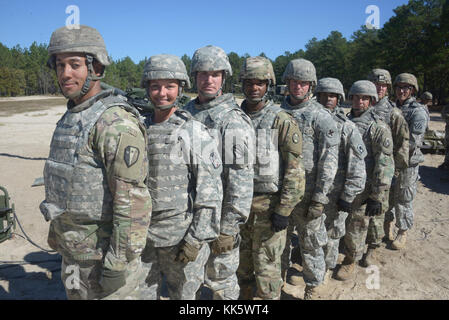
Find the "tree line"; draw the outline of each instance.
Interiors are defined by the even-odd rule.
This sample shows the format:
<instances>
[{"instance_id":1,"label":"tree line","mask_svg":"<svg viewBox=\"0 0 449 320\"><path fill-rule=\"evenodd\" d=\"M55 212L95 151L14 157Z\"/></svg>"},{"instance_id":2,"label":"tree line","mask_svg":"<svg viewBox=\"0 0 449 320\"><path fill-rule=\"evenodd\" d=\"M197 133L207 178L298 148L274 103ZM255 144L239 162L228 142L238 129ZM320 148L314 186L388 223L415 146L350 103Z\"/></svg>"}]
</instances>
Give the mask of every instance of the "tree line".
<instances>
[{"instance_id":1,"label":"tree line","mask_svg":"<svg viewBox=\"0 0 449 320\"><path fill-rule=\"evenodd\" d=\"M317 71L317 78L334 77L340 79L347 91L355 80L365 79L371 68L381 68L389 70L393 78L398 74L404 72L413 73L418 79L421 92L430 91L434 97L434 103L442 104L447 102L449 95L449 0L410 0L408 4L399 6L394 10L394 14L381 29L369 29L363 26L347 39L338 31L331 31L327 38L320 40L314 37L305 46L305 50L301 49L293 53L288 51L272 60L273 66L278 84L282 84L282 75L289 61L296 58L304 58L313 62ZM0 42L0 96L34 95L39 94L57 94L59 89L54 72L45 66L48 58L47 45L34 43L28 48L22 48L18 45L9 49ZM104 82L122 89L140 87L140 81L146 59L135 64L130 57L114 60L106 70ZM240 55L231 51L228 55L233 71L232 77L226 81L224 91L239 93L241 89L238 77L243 61L249 54ZM189 71L192 58L184 54L181 58ZM266 56L262 51L261 56Z\"/></svg>"}]
</instances>

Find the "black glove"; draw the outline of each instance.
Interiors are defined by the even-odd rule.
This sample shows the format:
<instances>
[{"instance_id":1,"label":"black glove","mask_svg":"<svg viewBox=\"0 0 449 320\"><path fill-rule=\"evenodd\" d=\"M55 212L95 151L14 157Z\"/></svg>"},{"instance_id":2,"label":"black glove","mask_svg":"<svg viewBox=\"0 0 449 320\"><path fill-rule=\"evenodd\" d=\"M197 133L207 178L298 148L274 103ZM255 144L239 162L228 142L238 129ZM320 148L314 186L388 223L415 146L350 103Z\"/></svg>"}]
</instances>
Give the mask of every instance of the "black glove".
<instances>
[{"instance_id":1,"label":"black glove","mask_svg":"<svg viewBox=\"0 0 449 320\"><path fill-rule=\"evenodd\" d=\"M126 271L115 271L107 269L103 269L103 274L101 279L100 280L100 284L105 294L109 295L116 291L120 288L124 286L126 283Z\"/></svg>"},{"instance_id":2,"label":"black glove","mask_svg":"<svg viewBox=\"0 0 449 320\"><path fill-rule=\"evenodd\" d=\"M272 225L272 229L274 232L278 232L283 230L287 228L289 220L289 217L283 216L273 212L270 217L270 218Z\"/></svg>"},{"instance_id":3,"label":"black glove","mask_svg":"<svg viewBox=\"0 0 449 320\"><path fill-rule=\"evenodd\" d=\"M337 202L337 207L338 211L342 211L344 212L351 213L352 209L352 203L350 203L344 200L340 199Z\"/></svg>"},{"instance_id":4,"label":"black glove","mask_svg":"<svg viewBox=\"0 0 449 320\"><path fill-rule=\"evenodd\" d=\"M174 261L178 261L182 263L186 263L195 261L198 255L199 251L200 250L191 244L185 241L183 241L179 248L178 254L177 255Z\"/></svg>"},{"instance_id":5,"label":"black glove","mask_svg":"<svg viewBox=\"0 0 449 320\"><path fill-rule=\"evenodd\" d=\"M318 202L312 201L311 202L307 213L307 217L310 219L314 219L318 218L322 215L324 208L324 204Z\"/></svg>"},{"instance_id":6,"label":"black glove","mask_svg":"<svg viewBox=\"0 0 449 320\"><path fill-rule=\"evenodd\" d=\"M372 217L378 215L380 215L382 212L382 206L381 202L368 198L366 202L367 203L365 213L366 216Z\"/></svg>"}]
</instances>

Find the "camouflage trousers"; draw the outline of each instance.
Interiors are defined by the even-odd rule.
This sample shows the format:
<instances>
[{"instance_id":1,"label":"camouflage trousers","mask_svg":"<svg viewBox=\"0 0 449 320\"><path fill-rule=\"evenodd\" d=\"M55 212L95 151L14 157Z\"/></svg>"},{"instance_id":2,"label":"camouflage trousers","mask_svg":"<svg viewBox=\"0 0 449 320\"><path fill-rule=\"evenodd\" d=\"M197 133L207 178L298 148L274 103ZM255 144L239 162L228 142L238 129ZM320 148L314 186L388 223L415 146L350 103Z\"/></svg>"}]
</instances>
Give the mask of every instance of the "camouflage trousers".
<instances>
[{"instance_id":1,"label":"camouflage trousers","mask_svg":"<svg viewBox=\"0 0 449 320\"><path fill-rule=\"evenodd\" d=\"M242 242L240 248L240 264L237 273L238 279L241 287L246 286L253 286L255 282L257 288L256 297L266 300L279 300L280 298L283 281L281 274L281 256L284 250L286 241L286 229L276 233L272 229L272 224L270 218L272 211L258 212L251 211L247 222L241 228Z\"/></svg>"},{"instance_id":2,"label":"camouflage trousers","mask_svg":"<svg viewBox=\"0 0 449 320\"><path fill-rule=\"evenodd\" d=\"M326 214L325 224L327 232L328 240L326 244L323 249L324 249L326 269L331 269L335 268L337 263L339 252L339 247L340 239L345 235L346 231L346 220L348 216L348 212L338 211L336 203L337 199L330 199L329 203L325 207L324 213Z\"/></svg>"},{"instance_id":3,"label":"camouflage trousers","mask_svg":"<svg viewBox=\"0 0 449 320\"><path fill-rule=\"evenodd\" d=\"M105 295L99 283L102 269L102 261L97 260L93 261L77 261L63 256L61 267L61 278L65 288L68 300L96 300L100 299L107 300L126 300L135 299L133 293L138 286L140 281L144 278L140 257L128 263L126 271L127 275L125 285L111 294Z\"/></svg>"},{"instance_id":4,"label":"camouflage trousers","mask_svg":"<svg viewBox=\"0 0 449 320\"><path fill-rule=\"evenodd\" d=\"M164 275L167 285L168 293L170 300L195 300L197 291L204 282L204 270L207 259L209 255L209 246L206 244L202 246L195 261L186 263L175 261L179 248L179 244L168 247L155 247L153 241L148 240L142 256L142 265L146 276L139 285L139 288L136 292L136 298L143 300L157 300L161 298L162 280Z\"/></svg>"},{"instance_id":5,"label":"camouflage trousers","mask_svg":"<svg viewBox=\"0 0 449 320\"><path fill-rule=\"evenodd\" d=\"M390 191L390 206L385 218L386 221L392 221L396 218L396 226L401 230L407 230L411 228L414 222L413 201L416 195L417 189L417 182L419 179L419 165L407 168L400 171L399 176L393 178L392 187Z\"/></svg>"},{"instance_id":6,"label":"camouflage trousers","mask_svg":"<svg viewBox=\"0 0 449 320\"><path fill-rule=\"evenodd\" d=\"M240 289L236 273L239 265L239 248L241 240L240 235L237 235L236 243L233 249L225 253L218 255L216 255L210 250L209 258L206 265L205 280L205 284L213 293L213 300L237 300L240 293Z\"/></svg>"},{"instance_id":7,"label":"camouflage trousers","mask_svg":"<svg viewBox=\"0 0 449 320\"><path fill-rule=\"evenodd\" d=\"M363 193L357 196L353 203L352 211L349 215L346 222L346 233L344 237L345 251L345 255L349 257L352 261L357 261L361 259L365 250L366 243L371 247L379 247L384 236L384 230L383 226L385 217L385 212L384 208L387 208L388 200L386 198L383 202L382 214L373 217L365 216L366 206L366 201L368 198L368 194L365 190Z\"/></svg>"},{"instance_id":8,"label":"camouflage trousers","mask_svg":"<svg viewBox=\"0 0 449 320\"><path fill-rule=\"evenodd\" d=\"M292 212L290 221L292 225L287 230L287 238L285 248L282 257L282 272L284 273L290 258L291 252L291 237L295 227L298 234L299 245L301 253L303 272L303 278L307 286L318 286L323 282L326 269L326 265L323 247L328 243L328 238L325 225L326 216L324 213L318 218L310 220L306 217L308 210L308 203L301 202Z\"/></svg>"}]
</instances>

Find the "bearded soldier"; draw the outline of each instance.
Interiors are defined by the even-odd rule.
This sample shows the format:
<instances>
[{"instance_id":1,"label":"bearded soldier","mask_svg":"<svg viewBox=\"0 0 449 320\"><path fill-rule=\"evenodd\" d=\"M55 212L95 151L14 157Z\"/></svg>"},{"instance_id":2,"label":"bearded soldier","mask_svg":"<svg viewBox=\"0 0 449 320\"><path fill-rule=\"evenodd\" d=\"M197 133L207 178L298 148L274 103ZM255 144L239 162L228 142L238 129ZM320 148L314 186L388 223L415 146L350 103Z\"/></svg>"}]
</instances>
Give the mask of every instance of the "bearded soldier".
<instances>
[{"instance_id":1,"label":"bearded soldier","mask_svg":"<svg viewBox=\"0 0 449 320\"><path fill-rule=\"evenodd\" d=\"M240 77L245 98L241 107L251 119L256 132L257 143L254 179L254 195L249 218L247 223L241 226L242 243L240 250L240 262L238 273L242 299L251 299L253 295L254 279L257 286L255 298L260 299L280 299L283 280L281 274L281 256L285 246L286 238L286 230L290 213L303 197L305 185L305 174L302 162L302 135L296 122L293 117L274 104L269 95L269 91L275 86L276 82L272 64L266 57L250 57L245 60L241 70Z\"/></svg>"},{"instance_id":2,"label":"bearded soldier","mask_svg":"<svg viewBox=\"0 0 449 320\"><path fill-rule=\"evenodd\" d=\"M79 29L59 28L52 34L48 50L50 57L48 63L55 71L62 93L69 99L66 112L57 124L50 146L50 153L44 169L45 199L39 207L47 221L51 220L48 238L48 244L62 255L62 278L69 299L127 299L137 286L142 272L140 257L145 244L151 213L151 198L144 181L148 173L147 148L145 128L140 122L137 110L129 105L124 97L113 94L113 90L102 91L99 80L104 76L104 67L110 64L103 39L96 29L81 25ZM73 281L74 271L79 276Z\"/></svg>"},{"instance_id":3,"label":"bearded soldier","mask_svg":"<svg viewBox=\"0 0 449 320\"><path fill-rule=\"evenodd\" d=\"M221 174L222 168L221 161L215 142L209 134L207 128L184 111L180 110L183 88L190 88L190 81L184 64L181 59L172 55L163 54L152 56L145 65L141 84L146 90L154 113L144 113L145 123L148 133L149 170L148 186L153 202L152 222L149 228L147 244L142 256L143 265L147 273L146 281L142 282L138 293L140 299L156 299L160 297L162 276L166 279L169 297L173 300L194 300L200 286L204 281L204 269L209 253L208 243L216 239L219 233L222 196Z\"/></svg>"},{"instance_id":4,"label":"bearded soldier","mask_svg":"<svg viewBox=\"0 0 449 320\"><path fill-rule=\"evenodd\" d=\"M303 136L303 145L304 165L306 173L306 184L304 197L292 212L293 225L297 228L303 266L303 276L306 286L304 298L308 299L313 297L315 293L315 288L323 282L326 268L323 248L328 240L325 225L326 216L323 212L325 206L328 202L328 194L332 185L338 166L338 146L340 141L337 126L329 111L312 99L313 90L317 83L315 67L310 61L303 59L296 59L289 62L282 77L288 88L290 94L284 100L281 107L289 112L297 121ZM290 246L288 234L286 248L284 254L284 266L289 255Z\"/></svg>"},{"instance_id":5,"label":"bearded soldier","mask_svg":"<svg viewBox=\"0 0 449 320\"><path fill-rule=\"evenodd\" d=\"M223 185L223 198L220 227L220 233L217 239L211 243L211 253L206 266L205 284L214 292L214 299L239 299L239 287L236 272L239 264L240 226L248 220L253 194L253 151L255 139L253 127L249 118L236 103L232 94L223 94L223 88L226 78L232 76L232 70L227 55L221 48L209 45L196 50L192 58L191 69L191 74L195 80L198 93L198 97L190 102L184 107L191 115L209 128L218 145L218 149L221 154L223 165L222 181Z\"/></svg>"},{"instance_id":6,"label":"bearded soldier","mask_svg":"<svg viewBox=\"0 0 449 320\"><path fill-rule=\"evenodd\" d=\"M326 215L326 226L328 237L328 241L324 249L325 255L327 273L327 277L331 276L334 268L336 267L339 251L339 244L340 240L345 234L345 224L347 216L352 212L352 204L356 196L364 190L366 179L365 159L367 152L361 135L355 124L349 120L340 104L345 98L343 86L339 80L334 78L322 78L318 82L315 92L318 101L325 107L331 111L337 126L340 139L338 162L338 168L334 183L329 195L329 202L325 207L324 212Z\"/></svg>"},{"instance_id":7,"label":"bearded soldier","mask_svg":"<svg viewBox=\"0 0 449 320\"><path fill-rule=\"evenodd\" d=\"M408 124L410 133L409 140L409 167L401 170L394 186L394 208L391 209L395 216L398 229L398 234L392 244L392 249L399 250L405 247L407 232L413 225L414 217L412 202L416 195L417 182L419 178L419 164L424 161L424 156L420 149L422 142L430 117L426 108L417 102L415 96L419 89L416 77L408 73L401 73L396 77L393 85L396 97L396 103Z\"/></svg>"},{"instance_id":8,"label":"bearded soldier","mask_svg":"<svg viewBox=\"0 0 449 320\"><path fill-rule=\"evenodd\" d=\"M391 131L387 125L374 113L368 111L378 100L376 88L372 82L365 80L360 80L353 84L349 92L349 98L352 103L352 108L348 118L356 124L362 136L367 152L365 163L367 178L364 191L355 198L347 225L346 234L344 238L345 248L345 257L342 265L335 276L339 280L348 280L353 276L356 262L360 260L365 250L365 244L368 244L368 250L373 250L380 246L384 233L383 228L384 214L388 206L388 199L391 182L394 172L393 145ZM371 222L375 227L373 234L368 234L368 227Z\"/></svg>"},{"instance_id":9,"label":"bearded soldier","mask_svg":"<svg viewBox=\"0 0 449 320\"><path fill-rule=\"evenodd\" d=\"M408 167L409 163L409 130L408 125L401 111L396 107L395 103L389 100L388 93L391 90L392 82L390 74L387 70L381 69L373 69L368 76L368 80L374 83L376 87L379 100L369 111L377 114L391 129L393 141L394 160L396 175L402 170ZM385 230L386 239L391 241L394 240L393 229L394 214L389 209L385 215L384 232ZM393 188L391 188L389 200L390 202L390 209L394 207L394 201ZM372 251L368 251L368 255L364 258L363 262L368 266L371 262L370 262Z\"/></svg>"}]
</instances>

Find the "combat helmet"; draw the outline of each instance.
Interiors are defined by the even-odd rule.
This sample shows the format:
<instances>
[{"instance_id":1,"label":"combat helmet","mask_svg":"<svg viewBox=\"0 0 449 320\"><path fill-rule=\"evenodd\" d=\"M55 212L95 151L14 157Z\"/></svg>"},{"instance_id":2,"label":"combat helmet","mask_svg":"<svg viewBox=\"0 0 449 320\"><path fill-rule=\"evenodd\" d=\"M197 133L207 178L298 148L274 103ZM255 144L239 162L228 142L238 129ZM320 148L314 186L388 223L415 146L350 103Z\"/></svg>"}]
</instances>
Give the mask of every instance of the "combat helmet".
<instances>
[{"instance_id":1,"label":"combat helmet","mask_svg":"<svg viewBox=\"0 0 449 320\"><path fill-rule=\"evenodd\" d=\"M315 89L315 95L319 94L320 93L333 93L339 95L339 103L344 100L345 100L345 95L342 83L338 79L329 77L327 77L319 80Z\"/></svg>"},{"instance_id":2,"label":"combat helmet","mask_svg":"<svg viewBox=\"0 0 449 320\"><path fill-rule=\"evenodd\" d=\"M420 97L422 101L427 100L425 101L429 101L433 99L433 97L431 93L427 91L426 91L420 96L422 97Z\"/></svg>"},{"instance_id":3,"label":"combat helmet","mask_svg":"<svg viewBox=\"0 0 449 320\"><path fill-rule=\"evenodd\" d=\"M290 61L287 66L282 76L282 81L288 85L288 80L292 79L302 81L308 81L312 83L309 89L308 95L312 94L313 90L317 83L316 70L312 62L305 59L299 58L301 59L295 59ZM300 98L303 99L303 97Z\"/></svg>"},{"instance_id":4,"label":"combat helmet","mask_svg":"<svg viewBox=\"0 0 449 320\"><path fill-rule=\"evenodd\" d=\"M371 81L365 80L361 80L354 82L350 89L348 95L351 100L353 95L360 95L369 96L373 98L372 104L375 104L378 100L378 96L377 92L376 87Z\"/></svg>"},{"instance_id":5,"label":"combat helmet","mask_svg":"<svg viewBox=\"0 0 449 320\"><path fill-rule=\"evenodd\" d=\"M175 106L179 106L183 88L185 87L190 88L190 80L184 63L178 56L168 54L153 55L145 64L141 82L141 87L146 89L148 98L150 97L147 84L149 80L164 79L170 79L179 80L179 89L178 96L175 103L162 107L153 105L150 105L150 110L152 106L156 108L163 110L169 109Z\"/></svg>"},{"instance_id":6,"label":"combat helmet","mask_svg":"<svg viewBox=\"0 0 449 320\"><path fill-rule=\"evenodd\" d=\"M264 57L257 56L255 57L249 57L244 60L239 77L239 80L243 83L245 79L249 79L268 80L268 84L266 93L262 98L258 99L249 99L254 103L261 102L259 101L265 100L276 84L276 80L272 64L270 60ZM246 92L243 90L244 94Z\"/></svg>"},{"instance_id":7,"label":"combat helmet","mask_svg":"<svg viewBox=\"0 0 449 320\"><path fill-rule=\"evenodd\" d=\"M383 69L379 69L375 68L377 69L372 69L367 78L374 83L379 83L386 84L391 87L392 83L391 75L390 74L388 70Z\"/></svg>"},{"instance_id":8,"label":"combat helmet","mask_svg":"<svg viewBox=\"0 0 449 320\"><path fill-rule=\"evenodd\" d=\"M397 76L396 77L393 84L394 88L398 83L406 83L413 86L415 89L415 95L419 90L419 88L418 83L416 78L413 74L407 73L402 73Z\"/></svg>"},{"instance_id":9,"label":"combat helmet","mask_svg":"<svg viewBox=\"0 0 449 320\"><path fill-rule=\"evenodd\" d=\"M232 76L232 68L230 64L229 59L225 52L222 48L215 46L211 45L207 45L207 46L200 48L195 51L191 62L190 74L196 81L196 76L197 72L204 71L224 71L223 81L221 87L213 97L217 96L223 88L226 78Z\"/></svg>"},{"instance_id":10,"label":"combat helmet","mask_svg":"<svg viewBox=\"0 0 449 320\"><path fill-rule=\"evenodd\" d=\"M62 53L82 53L86 55L86 63L88 70L88 75L79 95L80 98L87 93L90 85L90 81L94 81L102 79L104 76L104 69L101 76L97 76L93 67L93 60L95 59L104 66L108 66L110 62L104 41L99 32L94 28L80 24L79 28L69 28L66 26L59 28L52 33L48 49L49 58L47 64L50 68L55 69L55 55Z\"/></svg>"}]
</instances>

